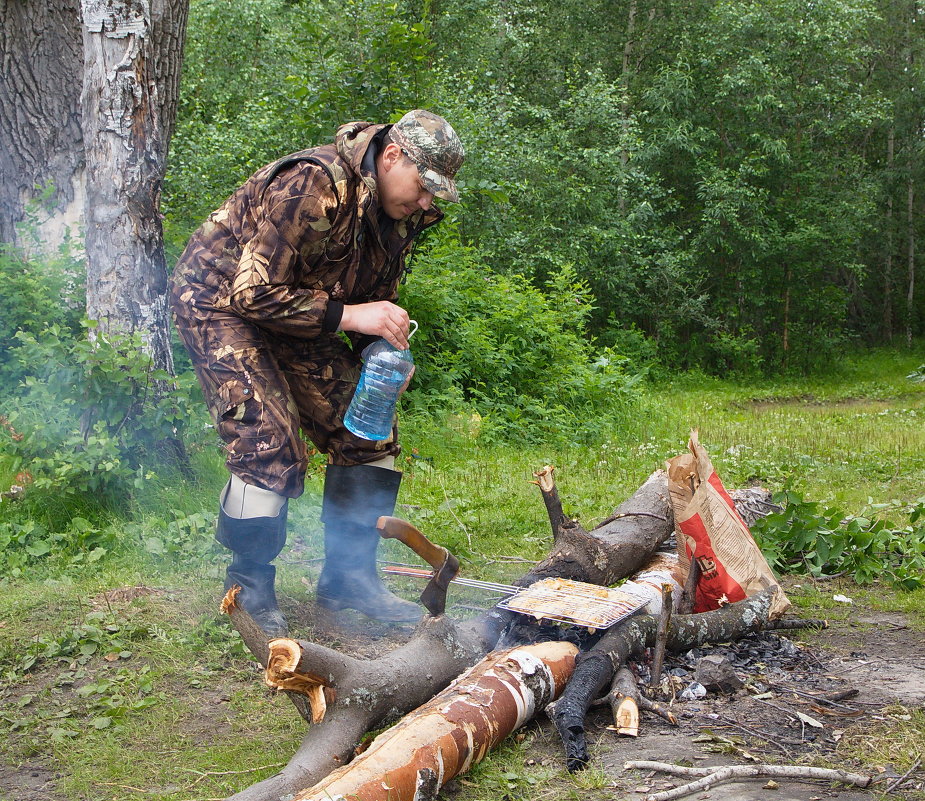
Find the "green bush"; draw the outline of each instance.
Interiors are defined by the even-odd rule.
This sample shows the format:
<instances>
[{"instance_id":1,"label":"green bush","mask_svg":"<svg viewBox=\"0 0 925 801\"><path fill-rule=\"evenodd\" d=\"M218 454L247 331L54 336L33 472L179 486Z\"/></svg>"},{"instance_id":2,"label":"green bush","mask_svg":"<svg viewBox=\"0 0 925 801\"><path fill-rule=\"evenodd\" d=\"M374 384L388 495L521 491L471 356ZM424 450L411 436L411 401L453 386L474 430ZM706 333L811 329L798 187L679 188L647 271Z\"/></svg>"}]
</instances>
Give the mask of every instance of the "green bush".
<instances>
[{"instance_id":1,"label":"green bush","mask_svg":"<svg viewBox=\"0 0 925 801\"><path fill-rule=\"evenodd\" d=\"M150 359L144 355L140 335L102 335L74 337L60 325L50 325L38 335L22 331L15 336L18 344L12 351L24 376L19 394L6 402L8 426L0 427L0 448L10 458L12 471L27 471L32 480L27 496L54 498L56 503L86 496L102 503L123 503L145 479L153 464L163 464L168 453L165 444L179 439L198 406L190 400L190 379L177 389L167 373L153 369ZM83 323L90 330L94 323Z\"/></svg>"},{"instance_id":2,"label":"green bush","mask_svg":"<svg viewBox=\"0 0 925 801\"><path fill-rule=\"evenodd\" d=\"M796 493L786 491L774 495L774 502L783 505L782 511L760 518L751 529L773 568L783 572L808 573L814 576L846 574L859 584L866 584L876 580L884 580L901 589L912 590L925 585L925 498L920 499L908 510L909 526L896 526L887 520L861 516L850 516L837 509L821 507L818 503L806 501ZM879 504L872 511L880 512L893 504Z\"/></svg>"},{"instance_id":3,"label":"green bush","mask_svg":"<svg viewBox=\"0 0 925 801\"><path fill-rule=\"evenodd\" d=\"M418 371L409 400L420 408L434 405L471 407L483 417L483 429L505 438L526 436L556 440L576 438L601 423L600 413L622 411L631 399L640 374L626 372L627 360L608 349L597 351L587 335L586 324L592 309L589 290L570 265L563 266L540 290L522 275L499 275L484 264L477 251L461 244L451 224L430 241L429 251L414 264L415 275L402 302L421 326L412 343Z\"/></svg>"},{"instance_id":4,"label":"green bush","mask_svg":"<svg viewBox=\"0 0 925 801\"><path fill-rule=\"evenodd\" d=\"M60 330L74 336L80 329L79 323L85 306L84 289L84 271L82 263L72 255L68 247L63 247L56 256L42 259L29 258L19 249L0 243L0 380L7 388L21 379L27 370L14 358L17 331L37 336L50 323L56 324Z\"/></svg>"}]
</instances>

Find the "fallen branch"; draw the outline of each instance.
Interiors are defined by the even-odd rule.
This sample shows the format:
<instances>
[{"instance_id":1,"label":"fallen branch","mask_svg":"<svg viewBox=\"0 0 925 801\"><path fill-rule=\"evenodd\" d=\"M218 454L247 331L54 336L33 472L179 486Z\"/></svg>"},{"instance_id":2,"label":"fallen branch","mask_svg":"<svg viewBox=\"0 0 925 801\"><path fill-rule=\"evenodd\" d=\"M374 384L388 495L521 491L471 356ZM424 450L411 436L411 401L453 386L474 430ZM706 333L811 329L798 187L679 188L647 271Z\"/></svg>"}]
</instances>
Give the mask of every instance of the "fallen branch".
<instances>
[{"instance_id":1,"label":"fallen branch","mask_svg":"<svg viewBox=\"0 0 925 801\"><path fill-rule=\"evenodd\" d=\"M644 801L671 801L706 789L716 784L733 779L761 777L822 780L865 788L877 781L875 777L852 773L840 770L805 766L782 766L761 764L718 767L687 767L652 761L631 761L624 764L624 769L656 771L682 776L700 776L697 780L663 792L647 795Z\"/></svg>"},{"instance_id":2,"label":"fallen branch","mask_svg":"<svg viewBox=\"0 0 925 801\"><path fill-rule=\"evenodd\" d=\"M557 729L565 747L567 768L571 771L582 769L588 762L584 723L587 710L602 688L631 656L638 654L654 643L658 621L654 614L632 618L610 629L593 648L579 656L573 676L561 699L557 702L553 716ZM774 628L774 622L769 620L775 587L711 612L675 616L668 634L667 649L674 652L685 651L708 642L729 642L755 631Z\"/></svg>"},{"instance_id":3,"label":"fallen branch","mask_svg":"<svg viewBox=\"0 0 925 801\"><path fill-rule=\"evenodd\" d=\"M920 757L904 774L894 781L885 789L884 794L887 795L897 789L915 772L922 762Z\"/></svg>"}]
</instances>

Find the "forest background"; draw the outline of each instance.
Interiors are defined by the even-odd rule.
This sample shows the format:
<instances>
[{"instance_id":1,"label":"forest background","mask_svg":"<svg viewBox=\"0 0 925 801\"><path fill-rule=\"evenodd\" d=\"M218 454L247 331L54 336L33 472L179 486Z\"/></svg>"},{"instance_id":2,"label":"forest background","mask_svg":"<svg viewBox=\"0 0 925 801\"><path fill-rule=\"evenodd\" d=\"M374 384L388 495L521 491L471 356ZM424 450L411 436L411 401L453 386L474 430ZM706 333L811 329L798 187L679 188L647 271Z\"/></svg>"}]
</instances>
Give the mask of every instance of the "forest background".
<instances>
[{"instance_id":1,"label":"forest background","mask_svg":"<svg viewBox=\"0 0 925 801\"><path fill-rule=\"evenodd\" d=\"M447 220L421 238L400 301L422 325L413 342L418 371L402 404L404 513L436 539L460 554L470 575L509 581L517 567L492 558L535 559L545 552L545 523L527 479L547 461L560 467L566 511L593 525L683 445L695 424L729 486L761 481L787 509L755 532L774 568L894 585L921 615L925 571L923 283L920 279L925 128L923 8L913 0L790 2L595 2L307 0L193 0L190 5L179 105L161 204L168 264L174 263L191 231L253 171L285 153L330 141L338 125L349 120L394 121L410 108L427 107L449 118L467 147L459 204L444 204ZM138 337L86 337L86 267L76 230L54 254L9 247L0 252L0 385L0 549L2 697L14 760L52 755L69 772L67 797L101 797L99 763L116 779L171 782L158 754L149 721L195 704L203 671L212 678L243 655L213 608L226 555L211 539L217 493L224 479L221 454L184 351L175 344L175 380L141 358ZM311 599L300 559L320 552L317 523L323 455L313 454L305 497L296 504L281 578L287 611ZM149 582L181 595L180 610L155 605L135 618L84 604L103 589ZM247 755L245 731L238 744L186 754L202 769ZM34 691L32 672L57 662L64 673ZM41 197L21 230L24 243L43 221ZM180 468L167 442L182 442L189 465ZM254 693L240 702L252 715L261 703ZM104 681L101 654L118 657Z\"/></svg>"}]
</instances>

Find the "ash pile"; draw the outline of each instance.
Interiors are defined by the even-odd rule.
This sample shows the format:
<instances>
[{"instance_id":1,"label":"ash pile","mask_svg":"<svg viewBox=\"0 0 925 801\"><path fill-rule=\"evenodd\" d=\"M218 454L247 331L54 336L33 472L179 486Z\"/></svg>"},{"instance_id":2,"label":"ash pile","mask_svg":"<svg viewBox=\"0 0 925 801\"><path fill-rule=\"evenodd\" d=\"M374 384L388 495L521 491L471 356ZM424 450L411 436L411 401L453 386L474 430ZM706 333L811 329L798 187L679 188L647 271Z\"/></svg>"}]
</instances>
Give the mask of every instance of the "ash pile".
<instances>
[{"instance_id":1,"label":"ash pile","mask_svg":"<svg viewBox=\"0 0 925 801\"><path fill-rule=\"evenodd\" d=\"M736 752L746 747L751 752L792 756L808 752L833 753L843 731L856 718L866 714L865 703L855 700L859 692L840 677L833 675L826 664L810 650L777 633L759 631L734 642L692 648L686 652L667 655L662 677L654 696L674 709L683 730L698 733L694 740L721 751ZM649 662L630 662L642 687L649 683ZM669 725L652 716L651 725Z\"/></svg>"}]
</instances>

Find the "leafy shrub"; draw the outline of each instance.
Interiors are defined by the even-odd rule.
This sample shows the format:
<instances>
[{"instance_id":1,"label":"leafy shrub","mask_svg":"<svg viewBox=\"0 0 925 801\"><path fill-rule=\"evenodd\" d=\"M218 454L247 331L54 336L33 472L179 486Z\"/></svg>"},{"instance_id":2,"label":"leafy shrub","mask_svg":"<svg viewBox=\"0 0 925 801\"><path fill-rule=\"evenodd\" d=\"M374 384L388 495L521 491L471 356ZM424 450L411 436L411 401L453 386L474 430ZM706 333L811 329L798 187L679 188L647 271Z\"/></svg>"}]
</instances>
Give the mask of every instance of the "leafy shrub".
<instances>
[{"instance_id":1,"label":"leafy shrub","mask_svg":"<svg viewBox=\"0 0 925 801\"><path fill-rule=\"evenodd\" d=\"M98 528L82 517L73 517L62 531L52 531L34 520L19 522L9 520L0 523L0 575L16 577L22 575L25 569L51 556L69 566L84 566L98 562L118 544L114 530Z\"/></svg>"},{"instance_id":2,"label":"leafy shrub","mask_svg":"<svg viewBox=\"0 0 925 801\"><path fill-rule=\"evenodd\" d=\"M189 383L173 390L169 374L153 369L150 359L143 355L140 335L96 335L92 341L86 337L74 338L59 325L50 325L38 336L27 332L18 333L14 354L25 376L21 385L24 391L12 401L6 416L10 425L0 428L0 447L11 457L12 470L27 473L33 482L27 493L62 499L88 494L102 500L126 498L146 477L146 468L165 460L164 443L180 437L195 409L189 395Z\"/></svg>"},{"instance_id":3,"label":"leafy shrub","mask_svg":"<svg viewBox=\"0 0 925 801\"><path fill-rule=\"evenodd\" d=\"M79 323L84 304L82 267L65 246L56 257L39 259L29 258L20 250L0 243L0 378L7 387L24 376L23 366L15 360L16 332L38 335L50 323L56 324L63 331L75 336L80 329Z\"/></svg>"},{"instance_id":4,"label":"leafy shrub","mask_svg":"<svg viewBox=\"0 0 925 801\"><path fill-rule=\"evenodd\" d=\"M846 574L862 585L879 579L885 580L902 589L911 590L925 586L925 498L919 499L909 511L909 526L898 527L884 519L848 516L836 509L822 507L817 503L804 500L796 493L785 491L774 496L774 502L785 506L783 510L758 520L751 530L773 568L783 572L808 572L814 576ZM884 503L873 508L878 512L890 505Z\"/></svg>"},{"instance_id":5,"label":"leafy shrub","mask_svg":"<svg viewBox=\"0 0 925 801\"><path fill-rule=\"evenodd\" d=\"M145 526L133 523L127 528L128 533L137 535L145 551L156 560L176 564L187 564L191 562L204 564L216 554L219 549L214 538L216 513L210 512L198 512L186 514L179 510L172 510L173 519L168 521L157 520Z\"/></svg>"},{"instance_id":6,"label":"leafy shrub","mask_svg":"<svg viewBox=\"0 0 925 801\"><path fill-rule=\"evenodd\" d=\"M588 289L571 266L564 266L539 289L522 275L498 275L482 262L476 251L461 244L450 225L415 265L415 279L403 302L420 326L413 348L418 368L411 400L424 408L436 399L440 405L468 405L483 417L483 428L504 436L528 436L556 439L593 424L593 412L616 412L625 407L640 376L626 371L627 360L606 348L596 353L584 327L592 308Z\"/></svg>"}]
</instances>

